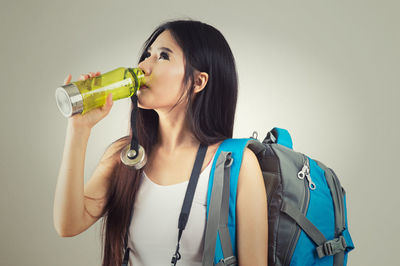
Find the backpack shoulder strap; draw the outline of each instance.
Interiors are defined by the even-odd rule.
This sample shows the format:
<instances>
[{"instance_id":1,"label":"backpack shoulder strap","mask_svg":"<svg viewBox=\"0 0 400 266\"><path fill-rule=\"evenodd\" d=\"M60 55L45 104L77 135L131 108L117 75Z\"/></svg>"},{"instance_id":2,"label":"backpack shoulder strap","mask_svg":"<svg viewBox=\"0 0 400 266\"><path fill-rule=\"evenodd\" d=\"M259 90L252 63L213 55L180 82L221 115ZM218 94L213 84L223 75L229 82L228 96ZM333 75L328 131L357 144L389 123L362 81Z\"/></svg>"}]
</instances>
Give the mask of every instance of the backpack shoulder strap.
<instances>
[{"instance_id":1,"label":"backpack shoulder strap","mask_svg":"<svg viewBox=\"0 0 400 266\"><path fill-rule=\"evenodd\" d=\"M224 140L220 145L215 155L210 174L207 197L207 221L206 234L203 258L203 265L212 265L210 258L213 259L214 266L224 260L225 266L229 260L234 261L237 255L236 244L236 204L238 179L244 148L252 143L252 150L262 149L257 144L263 145L260 142L251 138L233 138ZM219 199L217 202L213 197L213 189L220 189L219 197L222 197L222 183L227 183L229 186L229 191L224 191L229 194L229 200ZM222 182L224 173L221 165L228 156L233 159L230 165L228 182ZM221 217L209 217L211 205L222 205L227 204L225 208L221 208L221 211L211 212L211 216L215 213L221 213ZM226 233L218 227L222 219L223 213L228 213L227 229ZM211 223L213 225L209 227L209 220L219 219L220 221ZM233 252L226 252L227 249L231 249Z\"/></svg>"},{"instance_id":2,"label":"backpack shoulder strap","mask_svg":"<svg viewBox=\"0 0 400 266\"><path fill-rule=\"evenodd\" d=\"M216 153L212 164L208 186L206 214L207 219L206 234L203 257L203 265L220 265L222 261L225 265L234 264L237 255L236 234L236 207L238 179L244 151L246 147L252 150L256 155L259 160L265 150L266 146L256 139L252 138L231 138L223 141L220 145ZM285 146L292 149L292 141L289 133L286 129L274 128L269 135L274 138L274 142ZM225 199L229 206L225 208L219 206L224 204L223 198L218 201L211 202L213 192L213 188L218 188L221 190L217 193L221 198L224 192L222 188L222 183L229 183L229 201ZM233 159L230 165L229 182L222 182L224 173L221 164L229 157ZM228 212L227 233L219 229L221 222L226 211ZM211 213L212 217L209 217L211 205L218 205L219 210ZM209 219L216 220L211 223L212 226L209 226ZM215 217L214 213L221 213L221 216ZM227 249L231 249L233 252L226 252ZM213 258L213 263L211 263L210 258Z\"/></svg>"},{"instance_id":3,"label":"backpack shoulder strap","mask_svg":"<svg viewBox=\"0 0 400 266\"><path fill-rule=\"evenodd\" d=\"M216 152L211 169L210 174L207 197L207 216L208 218L209 204L210 197L212 190L212 186L214 179L214 175L216 163L221 152L231 152L231 156L233 160L231 167L230 178L231 176L230 182L231 194L236 201L236 194L238 177L240 169L244 149L247 145L247 142L252 138L230 138L232 139L227 139L222 142Z\"/></svg>"}]
</instances>

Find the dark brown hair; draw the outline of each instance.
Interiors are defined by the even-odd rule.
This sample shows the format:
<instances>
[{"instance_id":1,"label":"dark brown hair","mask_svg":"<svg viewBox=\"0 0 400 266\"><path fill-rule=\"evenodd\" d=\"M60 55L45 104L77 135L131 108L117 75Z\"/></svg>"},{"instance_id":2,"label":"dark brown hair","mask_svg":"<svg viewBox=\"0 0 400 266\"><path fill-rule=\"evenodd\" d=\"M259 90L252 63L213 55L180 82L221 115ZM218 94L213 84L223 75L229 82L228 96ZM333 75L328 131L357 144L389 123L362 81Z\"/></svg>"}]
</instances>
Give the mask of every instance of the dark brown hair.
<instances>
[{"instance_id":1,"label":"dark brown hair","mask_svg":"<svg viewBox=\"0 0 400 266\"><path fill-rule=\"evenodd\" d=\"M238 90L238 81L234 57L228 43L220 32L212 26L198 21L190 20L176 20L166 22L156 28L144 44L140 55L139 63L145 59L145 54L148 48L163 31L168 30L182 49L185 59L185 73L183 83L189 88L186 92L186 99L188 103L187 116L192 131L201 144L211 145L228 138L232 138ZM127 232L142 171L126 167L119 159L110 181L105 207L103 213L104 217L102 227L102 245L104 249L102 254L103 266L113 266L122 264L124 249L124 239ZM138 140L145 150L149 157L153 146L157 142L158 132L158 115L155 110L138 108L136 126ZM208 73L209 77L205 87L192 101L194 73L195 70ZM114 156L119 158L120 150L131 142L132 135L132 126L129 134L109 145L119 144Z\"/></svg>"}]
</instances>

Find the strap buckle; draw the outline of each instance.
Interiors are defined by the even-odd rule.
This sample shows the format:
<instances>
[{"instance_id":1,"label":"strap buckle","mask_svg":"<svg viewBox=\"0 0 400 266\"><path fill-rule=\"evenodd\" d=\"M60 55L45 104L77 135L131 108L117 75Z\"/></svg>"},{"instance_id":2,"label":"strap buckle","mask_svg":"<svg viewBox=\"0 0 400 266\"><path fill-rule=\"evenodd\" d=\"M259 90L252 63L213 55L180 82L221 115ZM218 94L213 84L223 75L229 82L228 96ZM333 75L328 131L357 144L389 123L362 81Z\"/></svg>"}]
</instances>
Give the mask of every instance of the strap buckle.
<instances>
[{"instance_id":1,"label":"strap buckle","mask_svg":"<svg viewBox=\"0 0 400 266\"><path fill-rule=\"evenodd\" d=\"M233 159L231 155L231 152L229 152L226 157L225 166L224 164L225 168L226 168L230 167L232 165L233 161Z\"/></svg>"},{"instance_id":2,"label":"strap buckle","mask_svg":"<svg viewBox=\"0 0 400 266\"><path fill-rule=\"evenodd\" d=\"M237 263L236 256L232 256L225 258L221 259L217 265L232 266L230 265L235 266L237 265Z\"/></svg>"},{"instance_id":3,"label":"strap buckle","mask_svg":"<svg viewBox=\"0 0 400 266\"><path fill-rule=\"evenodd\" d=\"M316 248L319 258L322 258L326 256L331 256L344 251L347 247L347 244L344 237L340 235L340 237L327 241L323 244L319 246Z\"/></svg>"},{"instance_id":4,"label":"strap buckle","mask_svg":"<svg viewBox=\"0 0 400 266\"><path fill-rule=\"evenodd\" d=\"M181 259L181 256L179 252L175 253L171 259L171 266L175 266L177 263L177 261Z\"/></svg>"}]
</instances>

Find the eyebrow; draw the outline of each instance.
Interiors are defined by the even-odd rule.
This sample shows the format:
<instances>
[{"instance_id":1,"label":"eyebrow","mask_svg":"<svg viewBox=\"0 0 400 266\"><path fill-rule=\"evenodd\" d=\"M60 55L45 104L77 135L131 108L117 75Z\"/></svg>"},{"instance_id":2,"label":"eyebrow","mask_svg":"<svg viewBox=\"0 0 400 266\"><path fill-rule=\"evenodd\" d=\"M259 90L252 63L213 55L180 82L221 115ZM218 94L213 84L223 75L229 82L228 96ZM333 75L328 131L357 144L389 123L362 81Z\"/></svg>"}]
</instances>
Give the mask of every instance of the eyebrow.
<instances>
[{"instance_id":1,"label":"eyebrow","mask_svg":"<svg viewBox=\"0 0 400 266\"><path fill-rule=\"evenodd\" d=\"M160 50L167 51L168 52L173 53L173 52L170 48L166 47L162 47L157 50ZM152 47L150 47L149 46L148 51L151 51Z\"/></svg>"}]
</instances>

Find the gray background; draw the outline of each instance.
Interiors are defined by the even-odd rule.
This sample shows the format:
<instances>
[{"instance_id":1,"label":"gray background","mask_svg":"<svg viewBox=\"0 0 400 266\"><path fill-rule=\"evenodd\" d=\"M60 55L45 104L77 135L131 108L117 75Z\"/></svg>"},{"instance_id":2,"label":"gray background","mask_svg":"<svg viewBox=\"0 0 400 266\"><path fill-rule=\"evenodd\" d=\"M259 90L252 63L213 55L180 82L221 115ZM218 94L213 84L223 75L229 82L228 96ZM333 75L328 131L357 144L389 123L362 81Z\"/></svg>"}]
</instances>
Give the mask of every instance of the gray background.
<instances>
[{"instance_id":1,"label":"gray background","mask_svg":"<svg viewBox=\"0 0 400 266\"><path fill-rule=\"evenodd\" d=\"M80 74L92 71L106 72L120 66L132 66L136 64L140 47L156 26L167 19L186 18L199 19L216 27L224 34L232 49L236 59L240 84L234 137L249 137L254 129L258 131L260 140L274 126L288 129L294 139L294 149L323 162L335 170L347 192L349 229L357 248L349 254L349 265L395 265L399 236L398 189L400 184L398 171L399 129L399 46L399 1L139 1L42 1L3 1L0 10L1 139L0 220L0 265L100 265L100 221L79 236L72 238L60 238L53 227L52 212L56 181L64 144L67 121L57 109L54 94L55 88L61 84L69 72L75 81ZM93 128L86 155L85 182L89 179L103 151L110 142L127 132L130 99L116 102L109 115Z\"/></svg>"}]
</instances>

